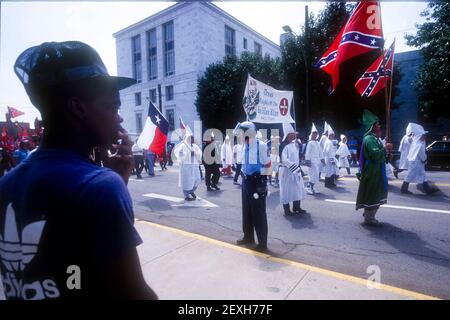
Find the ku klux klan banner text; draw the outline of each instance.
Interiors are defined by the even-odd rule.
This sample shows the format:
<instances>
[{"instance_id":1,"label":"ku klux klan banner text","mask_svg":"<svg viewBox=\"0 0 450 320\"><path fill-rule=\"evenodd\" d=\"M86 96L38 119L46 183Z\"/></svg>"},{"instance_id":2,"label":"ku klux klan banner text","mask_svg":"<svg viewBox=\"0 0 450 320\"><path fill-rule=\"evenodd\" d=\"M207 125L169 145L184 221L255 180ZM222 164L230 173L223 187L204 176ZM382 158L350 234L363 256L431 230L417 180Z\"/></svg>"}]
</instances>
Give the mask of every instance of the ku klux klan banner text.
<instances>
[{"instance_id":1,"label":"ku klux klan banner text","mask_svg":"<svg viewBox=\"0 0 450 320\"><path fill-rule=\"evenodd\" d=\"M279 91L255 79L248 75L247 83L244 94L243 103L244 110L247 116L247 120L258 123L281 123L286 122L291 123L295 122L291 116L290 112L293 96L293 91Z\"/></svg>"}]
</instances>

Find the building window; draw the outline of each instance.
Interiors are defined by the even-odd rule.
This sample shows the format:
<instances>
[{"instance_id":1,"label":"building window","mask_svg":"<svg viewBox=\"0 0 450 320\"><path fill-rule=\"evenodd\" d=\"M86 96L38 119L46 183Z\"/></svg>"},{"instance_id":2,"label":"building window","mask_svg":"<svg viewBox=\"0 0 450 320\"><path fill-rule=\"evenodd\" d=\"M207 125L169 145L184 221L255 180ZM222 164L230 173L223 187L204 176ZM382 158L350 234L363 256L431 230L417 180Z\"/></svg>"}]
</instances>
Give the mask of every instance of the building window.
<instances>
[{"instance_id":1,"label":"building window","mask_svg":"<svg viewBox=\"0 0 450 320\"><path fill-rule=\"evenodd\" d=\"M137 133L141 133L143 128L142 125L142 114L140 113L136 113L136 131Z\"/></svg>"},{"instance_id":2,"label":"building window","mask_svg":"<svg viewBox=\"0 0 450 320\"><path fill-rule=\"evenodd\" d=\"M235 54L235 30L227 26L225 26L225 54L228 55L234 56Z\"/></svg>"},{"instance_id":3,"label":"building window","mask_svg":"<svg viewBox=\"0 0 450 320\"><path fill-rule=\"evenodd\" d=\"M262 55L262 45L256 42L254 42L254 52L257 54Z\"/></svg>"},{"instance_id":4,"label":"building window","mask_svg":"<svg viewBox=\"0 0 450 320\"><path fill-rule=\"evenodd\" d=\"M173 100L174 93L173 88L173 86L166 86L165 89L165 93L166 99L164 100L169 101Z\"/></svg>"},{"instance_id":5,"label":"building window","mask_svg":"<svg viewBox=\"0 0 450 320\"><path fill-rule=\"evenodd\" d=\"M157 44L156 29L151 29L153 30L147 31L147 38L148 58L148 80L152 80L157 78Z\"/></svg>"},{"instance_id":6,"label":"building window","mask_svg":"<svg viewBox=\"0 0 450 320\"><path fill-rule=\"evenodd\" d=\"M134 94L135 96L135 104L136 106L140 106L141 104L141 93L139 92Z\"/></svg>"},{"instance_id":7,"label":"building window","mask_svg":"<svg viewBox=\"0 0 450 320\"><path fill-rule=\"evenodd\" d=\"M164 68L165 76L167 76L175 74L175 69L174 46L174 27L173 20L164 24L163 25L164 50Z\"/></svg>"},{"instance_id":8,"label":"building window","mask_svg":"<svg viewBox=\"0 0 450 320\"><path fill-rule=\"evenodd\" d=\"M153 103L156 103L157 97L156 93L156 89L150 89L149 94L150 101Z\"/></svg>"},{"instance_id":9,"label":"building window","mask_svg":"<svg viewBox=\"0 0 450 320\"><path fill-rule=\"evenodd\" d=\"M166 118L169 124L169 129L174 131L175 119L174 109L167 109L166 112Z\"/></svg>"},{"instance_id":10,"label":"building window","mask_svg":"<svg viewBox=\"0 0 450 320\"><path fill-rule=\"evenodd\" d=\"M140 35L138 35L132 38L132 62L133 76L136 80L137 82L141 82L142 80L142 69L141 52Z\"/></svg>"},{"instance_id":11,"label":"building window","mask_svg":"<svg viewBox=\"0 0 450 320\"><path fill-rule=\"evenodd\" d=\"M247 49L247 39L245 38L243 38L243 48L246 49Z\"/></svg>"}]
</instances>

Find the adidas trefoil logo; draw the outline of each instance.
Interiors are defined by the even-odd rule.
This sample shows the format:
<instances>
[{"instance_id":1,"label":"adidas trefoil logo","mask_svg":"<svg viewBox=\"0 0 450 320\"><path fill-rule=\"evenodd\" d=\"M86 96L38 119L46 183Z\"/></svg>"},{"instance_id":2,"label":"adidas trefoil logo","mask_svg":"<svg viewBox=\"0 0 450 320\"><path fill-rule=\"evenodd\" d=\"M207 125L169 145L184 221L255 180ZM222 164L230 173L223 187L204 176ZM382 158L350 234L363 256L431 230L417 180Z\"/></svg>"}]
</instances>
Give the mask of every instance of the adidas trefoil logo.
<instances>
[{"instance_id":1,"label":"adidas trefoil logo","mask_svg":"<svg viewBox=\"0 0 450 320\"><path fill-rule=\"evenodd\" d=\"M59 292L53 280L36 281L30 284L23 284L21 279L16 276L24 271L29 263L31 262L37 253L39 243L46 220L40 220L25 226L22 231L20 237L12 204L9 204L6 211L3 235L0 231L0 259L6 270L6 274L3 274L3 284L5 288L5 295L9 297L29 299L42 299L46 297L55 297L59 296Z\"/></svg>"}]
</instances>

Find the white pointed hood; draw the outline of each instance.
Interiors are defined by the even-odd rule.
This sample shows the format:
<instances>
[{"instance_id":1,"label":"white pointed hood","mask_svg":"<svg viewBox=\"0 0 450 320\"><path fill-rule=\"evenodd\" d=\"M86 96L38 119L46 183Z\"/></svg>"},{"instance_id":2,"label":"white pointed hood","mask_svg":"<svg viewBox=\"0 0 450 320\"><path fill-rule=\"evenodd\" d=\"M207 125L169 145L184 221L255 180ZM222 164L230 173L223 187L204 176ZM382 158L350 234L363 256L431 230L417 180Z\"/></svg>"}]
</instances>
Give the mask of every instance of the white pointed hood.
<instances>
[{"instance_id":1,"label":"white pointed hood","mask_svg":"<svg viewBox=\"0 0 450 320\"><path fill-rule=\"evenodd\" d=\"M328 131L329 127L328 123L325 121L324 124L323 131L323 135L326 135L327 136Z\"/></svg>"},{"instance_id":2,"label":"white pointed hood","mask_svg":"<svg viewBox=\"0 0 450 320\"><path fill-rule=\"evenodd\" d=\"M334 130L332 128L328 123L327 126L328 124L327 130L328 128L327 132L328 130L328 135L326 136L329 136L331 134L335 134Z\"/></svg>"},{"instance_id":3,"label":"white pointed hood","mask_svg":"<svg viewBox=\"0 0 450 320\"><path fill-rule=\"evenodd\" d=\"M417 157L422 148L425 148L425 141L420 141L421 137L427 133L429 132L425 131L423 127L421 125L413 123L410 123L411 127L410 128L413 135L413 141L410 148L408 155L408 161L412 161L417 160Z\"/></svg>"},{"instance_id":4,"label":"white pointed hood","mask_svg":"<svg viewBox=\"0 0 450 320\"><path fill-rule=\"evenodd\" d=\"M317 132L318 134L318 131L314 123L312 123L312 126L310 134L308 140L311 140L312 138L312 133Z\"/></svg>"},{"instance_id":5,"label":"white pointed hood","mask_svg":"<svg viewBox=\"0 0 450 320\"><path fill-rule=\"evenodd\" d=\"M406 135L410 135L412 132L412 127L413 123L409 123L406 128L405 133Z\"/></svg>"},{"instance_id":6,"label":"white pointed hood","mask_svg":"<svg viewBox=\"0 0 450 320\"><path fill-rule=\"evenodd\" d=\"M293 130L292 124L287 122L283 122L283 141L285 140L288 135L288 134L293 133L295 133L294 128Z\"/></svg>"}]
</instances>

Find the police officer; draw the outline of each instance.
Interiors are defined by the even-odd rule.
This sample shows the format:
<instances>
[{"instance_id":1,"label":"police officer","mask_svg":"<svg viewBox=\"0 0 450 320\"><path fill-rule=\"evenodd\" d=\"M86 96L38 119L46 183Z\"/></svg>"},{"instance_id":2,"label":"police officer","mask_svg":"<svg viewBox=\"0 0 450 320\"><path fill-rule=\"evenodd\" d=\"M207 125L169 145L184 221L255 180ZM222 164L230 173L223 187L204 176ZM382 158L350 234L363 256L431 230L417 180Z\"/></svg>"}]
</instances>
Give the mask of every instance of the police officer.
<instances>
[{"instance_id":1,"label":"police officer","mask_svg":"<svg viewBox=\"0 0 450 320\"><path fill-rule=\"evenodd\" d=\"M254 235L255 230L258 240L258 244L255 249L262 252L267 252L267 239L268 229L266 211L267 184L266 179L265 172L270 166L270 159L267 155L267 145L256 138L256 130L255 125L251 122L246 121L240 124L239 128L245 132L244 136L245 142L242 154L242 205L243 227L244 237L236 242L238 245L255 244Z\"/></svg>"}]
</instances>

